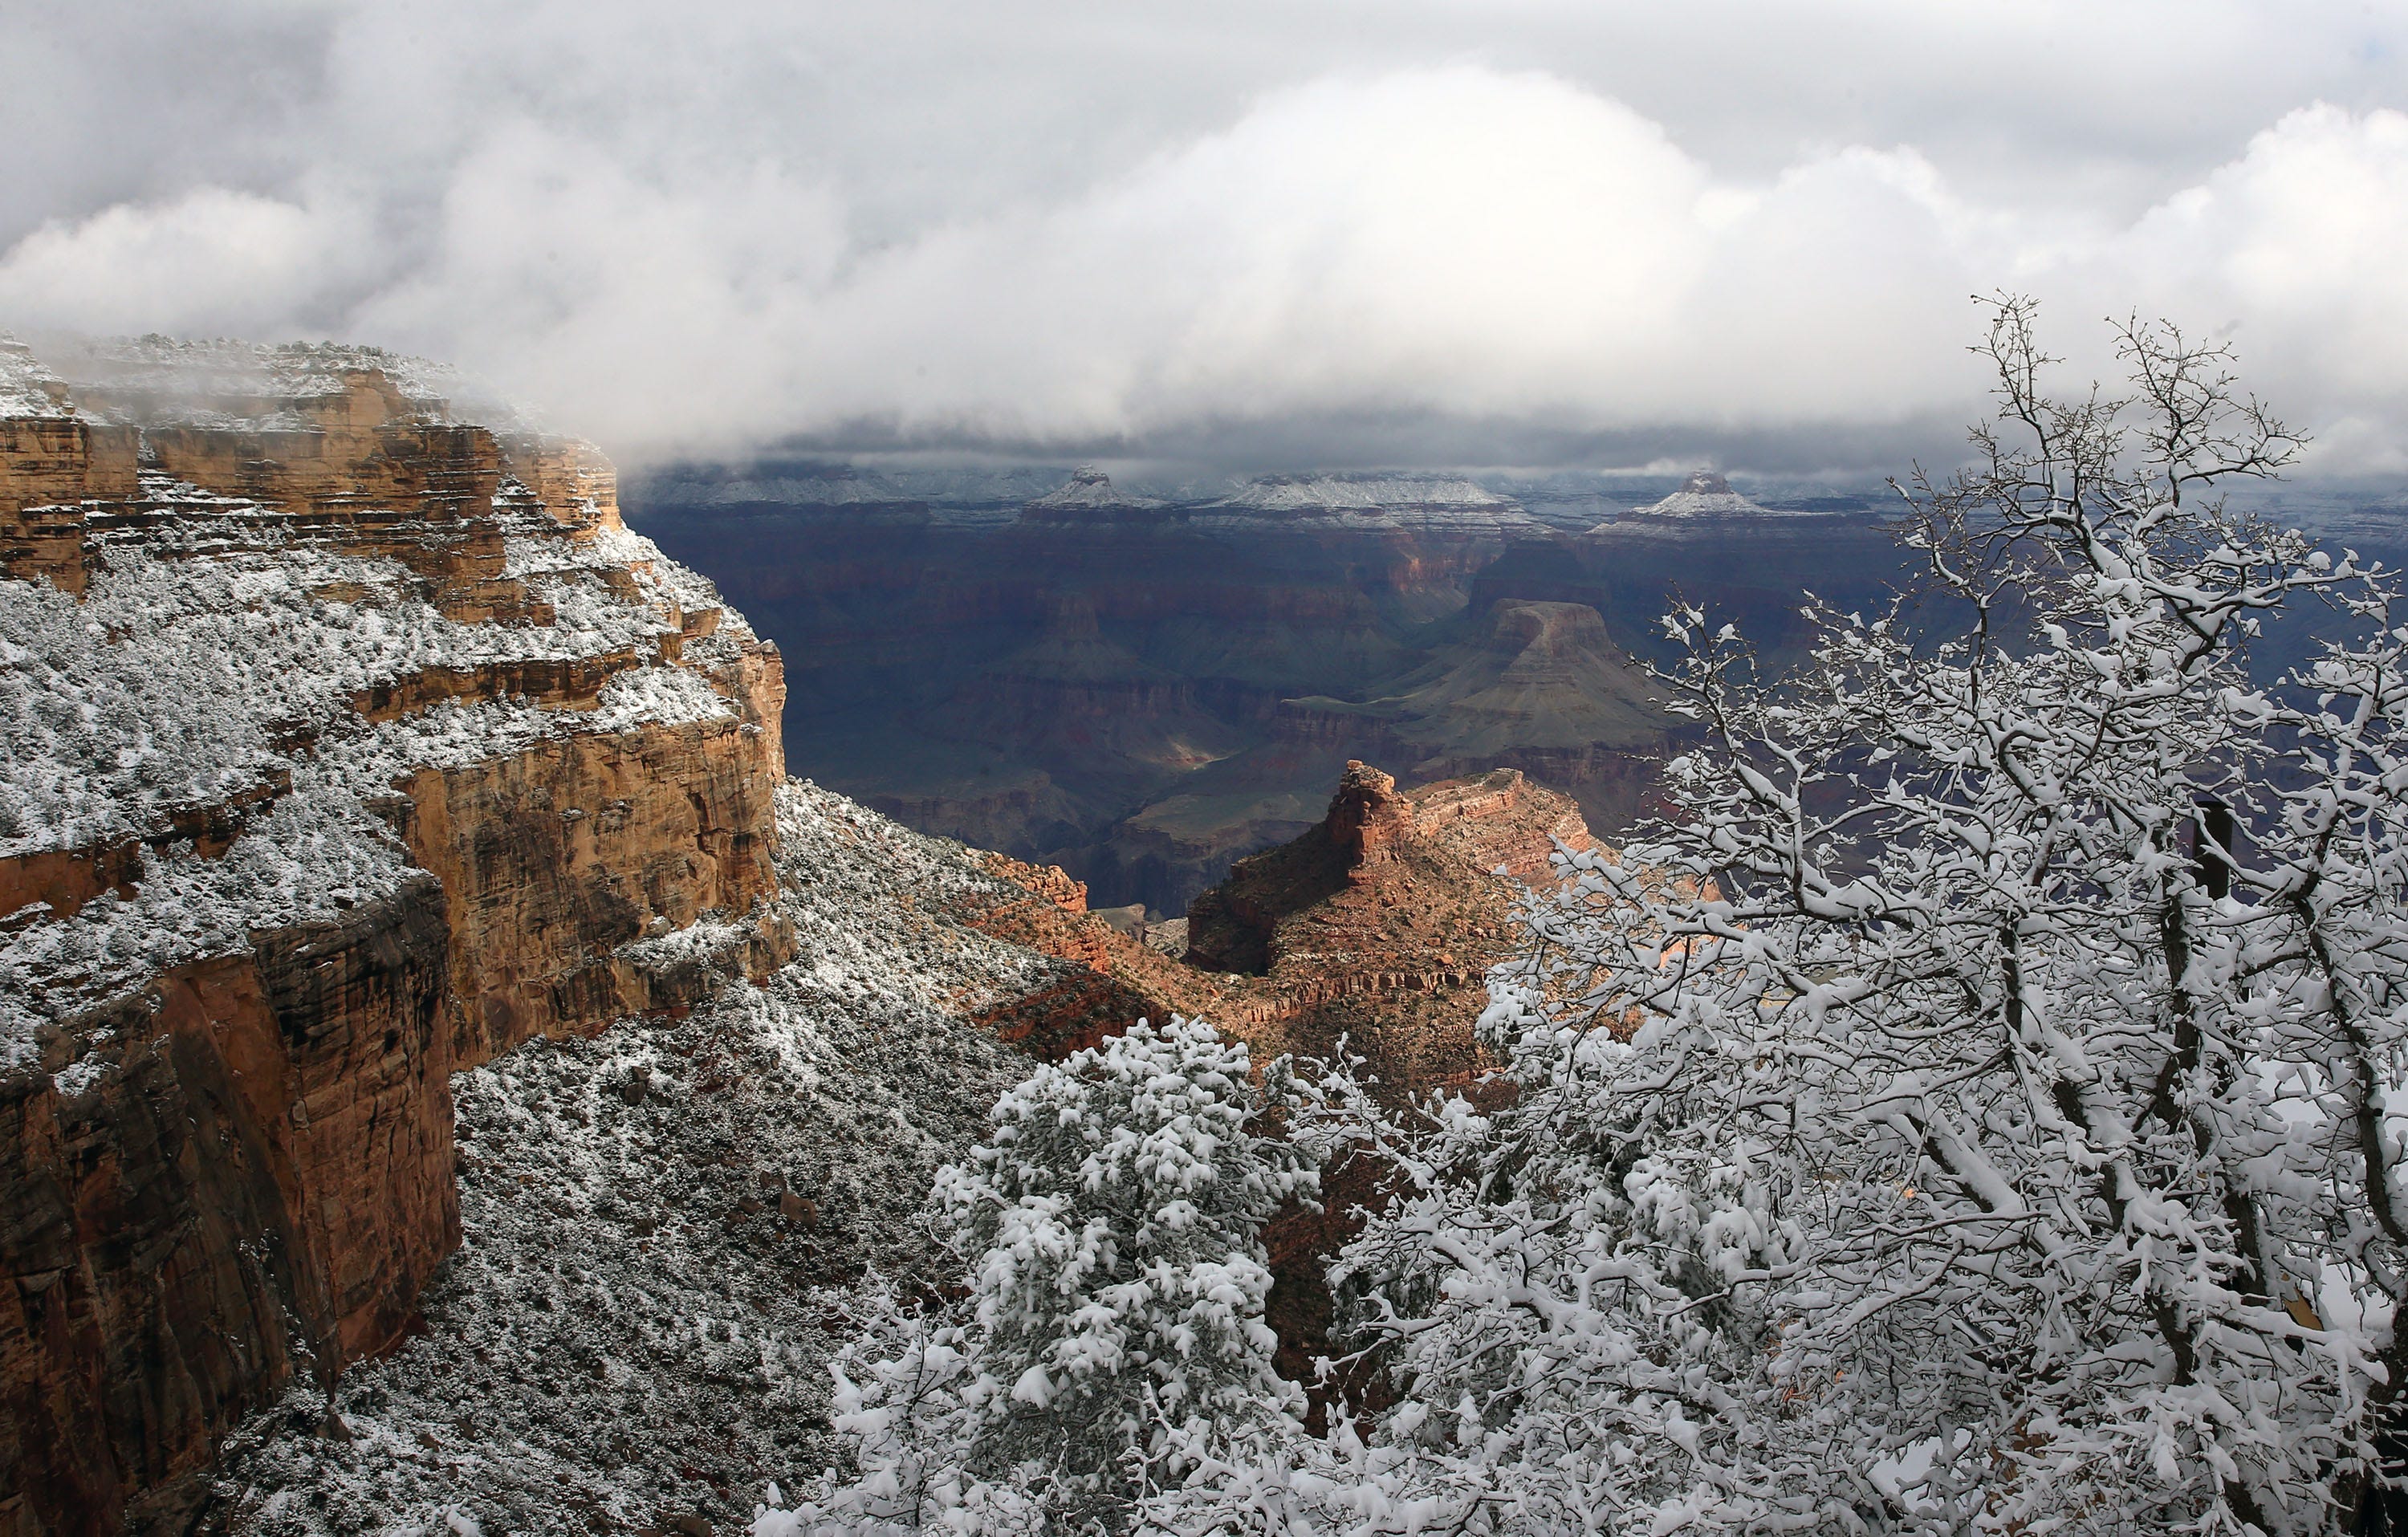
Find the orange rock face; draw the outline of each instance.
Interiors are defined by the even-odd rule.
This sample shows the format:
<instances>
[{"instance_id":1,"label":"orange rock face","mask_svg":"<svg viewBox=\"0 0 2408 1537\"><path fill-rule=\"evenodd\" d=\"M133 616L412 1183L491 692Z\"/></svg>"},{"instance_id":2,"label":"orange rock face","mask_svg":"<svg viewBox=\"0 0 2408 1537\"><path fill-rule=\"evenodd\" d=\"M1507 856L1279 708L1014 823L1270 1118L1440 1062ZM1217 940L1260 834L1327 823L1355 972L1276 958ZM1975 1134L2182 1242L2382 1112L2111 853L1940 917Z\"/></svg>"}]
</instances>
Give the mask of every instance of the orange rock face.
<instances>
[{"instance_id":1,"label":"orange rock face","mask_svg":"<svg viewBox=\"0 0 2408 1537\"><path fill-rule=\"evenodd\" d=\"M0 1077L0 1245L14 1282L0 1291L0 1519L15 1531L115 1532L121 1512L165 1520L184 1493L179 1478L205 1466L215 1439L294 1371L326 1371L395 1341L421 1287L459 1238L446 1056L440 1027L447 980L441 891L424 877L343 924L258 936L253 953L183 965L51 1035L41 1071Z\"/></svg>"},{"instance_id":2,"label":"orange rock face","mask_svg":"<svg viewBox=\"0 0 2408 1537\"><path fill-rule=\"evenodd\" d=\"M82 514L87 502L123 502L137 495L137 434L129 428L63 417L0 417L0 570L12 577L45 579L69 592L81 592L84 581Z\"/></svg>"},{"instance_id":3,"label":"orange rock face","mask_svg":"<svg viewBox=\"0 0 2408 1537\"><path fill-rule=\"evenodd\" d=\"M280 766L203 803L127 799L95 842L18 823L0 855L0 921L12 946L101 958L91 984L4 1001L31 1035L0 1052L0 1532L101 1534L134 1519L173 1527L219 1437L302 1372L323 1378L398 1340L423 1284L459 1239L449 1076L537 1035L592 1031L629 1013L689 1003L709 980L691 960L644 961L629 945L710 922L715 952L763 976L793 954L793 936L769 915L783 688L780 656L619 523L611 467L587 445L452 423L371 369L293 396L249 401L241 423L178 419L138 391L93 391L55 413L0 418L0 571L99 602L115 564L245 563L265 579L311 562L348 572L308 596L370 650L400 624L426 640L364 668L363 685L265 733ZM375 893L217 939L177 941L172 908L151 926L169 965L108 969L111 947L144 939L141 903L225 860L307 887L313 838L269 827L299 781L321 808L347 794L392 831Z\"/></svg>"},{"instance_id":4,"label":"orange rock face","mask_svg":"<svg viewBox=\"0 0 2408 1537\"><path fill-rule=\"evenodd\" d=\"M1348 764L1323 823L1293 842L1239 862L1223 884L1200 896L1189 910L1189 965L1261 981L1234 985L1229 1028L1282 1048L1326 1056L1341 1037L1386 1084L1404 1092L1467 1081L1483 1064L1471 1028L1486 1000L1484 975L1516 942L1511 912L1524 883L1544 883L1556 844L1585 849L1594 841L1575 804L1512 768L1398 791L1393 777L1357 762Z\"/></svg>"},{"instance_id":5,"label":"orange rock face","mask_svg":"<svg viewBox=\"0 0 2408 1537\"><path fill-rule=\"evenodd\" d=\"M475 1066L538 1035L586 1030L656 1004L645 975L611 955L616 947L663 928L686 928L708 911L744 913L773 892L771 736L750 723L710 722L605 736L571 736L517 754L451 769L422 769L408 781L405 836L414 860L442 877L452 906L451 954L455 983L454 1065Z\"/></svg>"}]
</instances>

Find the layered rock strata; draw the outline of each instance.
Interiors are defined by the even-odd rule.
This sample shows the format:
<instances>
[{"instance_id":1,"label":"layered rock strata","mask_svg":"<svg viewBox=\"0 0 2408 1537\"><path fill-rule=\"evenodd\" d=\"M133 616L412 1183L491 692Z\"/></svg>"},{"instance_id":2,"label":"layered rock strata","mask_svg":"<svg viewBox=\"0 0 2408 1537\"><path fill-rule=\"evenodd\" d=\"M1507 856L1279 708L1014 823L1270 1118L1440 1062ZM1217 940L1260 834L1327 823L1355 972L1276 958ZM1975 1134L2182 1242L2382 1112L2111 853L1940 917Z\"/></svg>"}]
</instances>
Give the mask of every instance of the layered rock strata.
<instances>
[{"instance_id":1,"label":"layered rock strata","mask_svg":"<svg viewBox=\"0 0 2408 1537\"><path fill-rule=\"evenodd\" d=\"M782 661L701 581L620 524L609 466L587 446L462 419L403 362L355 351L151 347L100 357L66 383L0 350L0 717L10 741L0 805L0 1531L183 1530L203 1499L237 1499L198 1517L243 1530L346 1530L381 1507L328 1470L380 1465L432 1501L393 1507L429 1526L503 1479L519 1490L493 1517L513 1530L555 1487L592 1518L638 1527L743 1511L737 1483L826 1452L813 1412L812 1321L767 1288L781 1266L833 1280L908 1252L907 1214L1023 1050L1057 1056L1145 1014L1200 1013L1271 1050L1328 1051L1341 1030L1400 1085L1469 1072L1481 971L1505 948L1512 877L1541 872L1553 838L1586 839L1570 804L1506 771L1407 793L1358 763L1307 839L1242 867L1199 916L1188 966L1096 913L1063 870L921 840L821 790L781 783ZM699 1416L648 1450L562 1415L578 1395L520 1394L517 1420L452 1398L527 1389L526 1372L480 1343L495 1308L539 1294L548 1314L613 1293L593 1269L660 1246L641 1288L708 1304L687 1260L730 1258L772 1329L757 1369L798 1416L789 1435L740 1423L754 1386L733 1322L683 1361L688 1304L635 1303L623 1331L564 1331L561 1345L601 1399L636 1394ZM1064 595L1002 677L1110 715L1147 688L1146 750L1189 764L1226 749L1206 725L1237 693L1147 673L1100 620L1126 593ZM427 1291L463 1231L462 1170L497 1251ZM802 1085L830 1130L752 1131ZM398 1383L446 1422L375 1424ZM437 1342L349 1380L342 1371L413 1337ZM478 1138L459 1144L452 1085L461 1073ZM879 1147L883 1175L847 1168L849 1139ZM730 1241L703 1243L687 1199ZM218 1461L232 1431L251 1474Z\"/></svg>"},{"instance_id":2,"label":"layered rock strata","mask_svg":"<svg viewBox=\"0 0 2408 1537\"><path fill-rule=\"evenodd\" d=\"M587 446L467 423L367 356L331 350L215 353L203 379L175 354L66 385L39 376L21 348L1 358L0 621L0 717L10 741L0 808L0 1531L96 1533L174 1515L223 1433L297 1374L322 1381L398 1339L428 1278L459 1239L450 1075L536 1037L587 1033L630 1013L684 1009L726 970L766 976L794 950L792 926L774 906L781 662L697 579L619 523L609 465Z\"/></svg>"},{"instance_id":3,"label":"layered rock strata","mask_svg":"<svg viewBox=\"0 0 2408 1537\"><path fill-rule=\"evenodd\" d=\"M1511 915L1524 888L1551 880L1550 861L1557 847L1586 848L1595 843L1576 804L1510 768L1400 791L1392 776L1360 762L1348 763L1323 821L1291 842L1239 861L1226 881L1198 897L1188 911L1186 964L1227 978L1229 1026L1277 1049L1330 1056L1341 1039L1383 1082L1404 1093L1469 1080L1484 1065L1473 1027L1486 999L1484 976L1517 942Z\"/></svg>"}]
</instances>

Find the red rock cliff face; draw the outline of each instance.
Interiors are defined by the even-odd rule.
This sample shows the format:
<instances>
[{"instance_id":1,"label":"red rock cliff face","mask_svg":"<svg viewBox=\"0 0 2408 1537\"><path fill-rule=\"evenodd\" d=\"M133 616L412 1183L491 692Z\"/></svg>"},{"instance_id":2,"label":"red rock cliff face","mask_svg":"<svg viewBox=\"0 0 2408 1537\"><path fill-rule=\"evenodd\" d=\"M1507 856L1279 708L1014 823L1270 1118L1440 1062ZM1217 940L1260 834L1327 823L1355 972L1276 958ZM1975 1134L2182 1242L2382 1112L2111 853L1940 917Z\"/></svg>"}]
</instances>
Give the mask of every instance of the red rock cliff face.
<instances>
[{"instance_id":1,"label":"red rock cliff face","mask_svg":"<svg viewBox=\"0 0 2408 1537\"><path fill-rule=\"evenodd\" d=\"M129 428L64 417L0 417L0 569L12 576L41 577L72 593L83 590L81 510L90 501L123 501L136 494L136 434Z\"/></svg>"},{"instance_id":2,"label":"red rock cliff face","mask_svg":"<svg viewBox=\"0 0 2408 1537\"><path fill-rule=\"evenodd\" d=\"M77 666L136 646L128 677L158 672L200 645L120 621L131 582L185 596L260 586L301 664L257 658L254 686L198 710L199 754L228 765L194 801L111 780L50 823L11 808L0 848L0 917L9 948L0 1037L0 1532L96 1534L176 1518L222 1434L300 1372L324 1377L397 1340L428 1277L459 1240L449 1075L538 1034L593 1030L630 1013L682 1006L705 982L690 969L661 971L623 948L707 920L756 976L793 952L768 907L783 689L780 656L619 522L609 465L587 446L458 424L372 369L349 369L230 424L136 418L157 403L95 390L80 414L0 418L0 561L10 635L29 644L26 721L76 720ZM211 613L172 609L164 625L218 637ZM80 596L93 623L63 625L49 589ZM312 666L357 672L357 683L283 676Z\"/></svg>"},{"instance_id":3,"label":"red rock cliff face","mask_svg":"<svg viewBox=\"0 0 2408 1537\"><path fill-rule=\"evenodd\" d=\"M774 736L748 724L710 722L602 737L569 737L522 754L448 769L421 769L408 781L405 835L414 860L443 876L453 908L451 952L455 978L452 1052L455 1067L474 1066L538 1035L587 1029L626 1014L687 1000L655 994L648 975L612 955L615 947L663 929L687 927L708 911L745 912L774 888L770 837ZM765 970L781 941L765 934Z\"/></svg>"},{"instance_id":4,"label":"red rock cliff face","mask_svg":"<svg viewBox=\"0 0 2408 1537\"><path fill-rule=\"evenodd\" d=\"M1387 1085L1403 1092L1468 1080L1484 1063L1471 1029L1486 999L1484 975L1516 942L1511 913L1521 884L1546 883L1556 842L1582 849L1594 843L1576 804L1510 768L1399 791L1393 777L1357 761L1347 765L1323 823L1290 843L1240 861L1222 884L1199 896L1189 911L1187 962L1206 971L1262 979L1235 992L1228 1027L1271 1046L1327 1056L1342 1034Z\"/></svg>"},{"instance_id":5,"label":"red rock cliff face","mask_svg":"<svg viewBox=\"0 0 2408 1537\"><path fill-rule=\"evenodd\" d=\"M335 1367L395 1342L419 1290L459 1235L441 1018L447 975L440 890L423 877L342 924L260 935L253 954L183 965L50 1034L43 1065L65 1070L0 1079L0 1241L14 1284L0 1288L0 1461L10 1493L0 1504L9 1531L114 1531L120 1512L168 1525L217 1436L294 1371Z\"/></svg>"}]
</instances>

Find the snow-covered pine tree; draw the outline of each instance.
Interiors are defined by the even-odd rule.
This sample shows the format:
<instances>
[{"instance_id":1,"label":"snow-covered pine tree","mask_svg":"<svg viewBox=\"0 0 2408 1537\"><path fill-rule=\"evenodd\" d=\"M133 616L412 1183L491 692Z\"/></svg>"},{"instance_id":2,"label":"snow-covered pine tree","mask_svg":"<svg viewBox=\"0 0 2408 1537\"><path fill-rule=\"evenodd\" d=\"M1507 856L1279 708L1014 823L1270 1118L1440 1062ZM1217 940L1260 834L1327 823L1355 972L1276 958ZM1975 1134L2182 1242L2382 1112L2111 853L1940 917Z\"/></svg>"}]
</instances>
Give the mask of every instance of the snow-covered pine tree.
<instances>
[{"instance_id":1,"label":"snow-covered pine tree","mask_svg":"<svg viewBox=\"0 0 2408 1537\"><path fill-rule=\"evenodd\" d=\"M1225 1472L1226 1498L1163 1514L1192 1530L2339 1532L2354 1525L2408 1372L2408 1333L2393 1327L2408 1271L2401 1089L2408 1006L2402 820L2408 809L2408 639L2387 579L2229 509L2215 482L2277 470L2296 440L2231 382L2225 355L2159 325L2119 328L2129 392L2048 398L2028 302L2007 300L1988 335L2002 409L1962 476L1907 486L1925 627L1810 608L1818 643L1796 677L1763 680L1739 638L1691 609L1669 621L1684 656L1663 678L1706 738L1669 776L1677 813L1627 850L1562 856L1564 885L1529 911L1527 951L1496 976L1483 1029L1509 1061L1514 1097L1484 1115L1456 1100L1391 1159L1401 1196L1346 1256L1409 1397L1366 1449L1337 1443ZM2351 631L2281 686L2258 687L2243 664L2253 637L2300 604L2330 603Z\"/></svg>"},{"instance_id":2,"label":"snow-covered pine tree","mask_svg":"<svg viewBox=\"0 0 2408 1537\"><path fill-rule=\"evenodd\" d=\"M892 1314L872 1342L838 1368L838 1427L859 1436L861 1475L796 1513L766 1512L756 1533L1043 1530L1068 1533L1125 1531L1148 1491L1180 1480L1198 1457L1244 1456L1295 1430L1302 1394L1271 1370L1276 1341L1262 1316L1270 1281L1259 1230L1282 1203L1317 1189L1317 1171L1280 1121L1297 1098L1284 1057L1254 1080L1245 1045L1222 1039L1207 1023L1175 1018L1164 1028L1140 1021L1125 1034L1037 1070L996 1105L990 1142L939 1175L931 1204L966 1269L967 1303L940 1327L914 1327Z\"/></svg>"}]
</instances>

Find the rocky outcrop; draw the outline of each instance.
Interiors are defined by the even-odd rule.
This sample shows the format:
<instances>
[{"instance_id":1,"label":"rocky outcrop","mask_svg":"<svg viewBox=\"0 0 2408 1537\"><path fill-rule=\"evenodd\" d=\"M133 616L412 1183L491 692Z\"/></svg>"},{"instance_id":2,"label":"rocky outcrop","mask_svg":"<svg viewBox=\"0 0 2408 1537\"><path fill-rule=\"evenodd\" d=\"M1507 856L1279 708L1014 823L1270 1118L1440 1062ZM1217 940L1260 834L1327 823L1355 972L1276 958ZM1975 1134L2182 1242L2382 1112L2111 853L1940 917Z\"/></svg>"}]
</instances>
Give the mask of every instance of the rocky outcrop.
<instances>
[{"instance_id":1,"label":"rocky outcrop","mask_svg":"<svg viewBox=\"0 0 2408 1537\"><path fill-rule=\"evenodd\" d=\"M69 591L81 591L84 576L80 510L90 501L121 501L134 495L136 471L134 434L125 428L82 421L54 418L0 419L0 567L11 575L47 579Z\"/></svg>"},{"instance_id":2,"label":"rocky outcrop","mask_svg":"<svg viewBox=\"0 0 2408 1537\"><path fill-rule=\"evenodd\" d=\"M774 909L782 662L695 578L622 525L609 465L588 446L467 422L358 353L280 352L185 380L186 355L6 399L0 436L0 608L10 656L0 696L13 732L0 825L0 1531L83 1534L176 1523L220 1437L299 1375L322 1381L398 1340L428 1278L459 1241L450 1075L537 1036L589 1033L633 1013L684 1010L725 970L767 976L795 950L791 924Z\"/></svg>"},{"instance_id":3,"label":"rocky outcrop","mask_svg":"<svg viewBox=\"0 0 2408 1537\"><path fill-rule=\"evenodd\" d=\"M1575 804L1510 768L1402 791L1391 776L1357 761L1347 764L1323 822L1287 844L1240 861L1222 883L1198 897L1189 909L1187 963L1205 971L1262 979L1232 996L1231 1027L1280 1049L1329 1056L1341 1036L1384 1083L1405 1092L1469 1080L1483 1063L1472 1027L1485 1000L1484 974L1515 942L1511 912L1522 886L1545 882L1555 847L1590 847L1594 841Z\"/></svg>"},{"instance_id":4,"label":"rocky outcrop","mask_svg":"<svg viewBox=\"0 0 2408 1537\"><path fill-rule=\"evenodd\" d=\"M1725 476L1707 468L1693 472L1680 488L1649 507L1631 509L1631 519L1761 518L1793 515L1774 512L1733 491ZM1601 526L1611 528L1612 520Z\"/></svg>"},{"instance_id":5,"label":"rocky outcrop","mask_svg":"<svg viewBox=\"0 0 2408 1537\"><path fill-rule=\"evenodd\" d=\"M1392 776L1356 761L1346 765L1322 821L1290 842L1239 861L1223 883L1197 898L1187 915L1187 964L1223 976L1227 998L1216 1018L1260 1048L1333 1059L1342 1045L1374 1082L1374 1092L1398 1102L1443 1085L1467 1086L1488 1064L1475 1034L1487 971L1519 942L1512 912L1523 886L1547 883L1555 848L1594 846L1575 803L1509 768L1400 791ZM1314 1392L1316 1419L1326 1408L1314 1360L1340 1355L1328 1334L1334 1318L1325 1264L1354 1231L1357 1212L1382 1199L1366 1162L1342 1162L1326 1172L1321 1206L1283 1211L1265 1231L1274 1279L1267 1316L1280 1338L1279 1369ZM1360 1363L1340 1384L1354 1402L1375 1401L1392 1386Z\"/></svg>"},{"instance_id":6,"label":"rocky outcrop","mask_svg":"<svg viewBox=\"0 0 2408 1537\"><path fill-rule=\"evenodd\" d=\"M1347 763L1321 820L1292 841L1238 861L1225 881L1198 897L1180 927L1186 941L1177 959L1139 933L1089 910L1086 887L1061 869L988 853L978 857L1001 884L948 898L947 914L974 928L1068 964L1045 982L981 1013L980 1020L1036 1054L1054 1059L1101 1040L1135 1017L1197 1016L1247 1040L1264 1061L1283 1051L1333 1059L1340 1038L1386 1083L1409 1093L1469 1079L1483 1064L1472 1028L1485 999L1485 972L1517 942L1511 912L1524 886L1548 883L1555 848L1595 844L1575 803L1509 768L1400 791L1393 777L1359 762Z\"/></svg>"},{"instance_id":7,"label":"rocky outcrop","mask_svg":"<svg viewBox=\"0 0 2408 1537\"><path fill-rule=\"evenodd\" d=\"M1062 486L1024 505L1019 521L1030 525L1081 526L1096 524L1146 524L1185 517L1184 511L1158 499L1120 491L1098 466L1083 465L1077 467Z\"/></svg>"},{"instance_id":8,"label":"rocky outcrop","mask_svg":"<svg viewBox=\"0 0 2408 1537\"><path fill-rule=\"evenodd\" d=\"M1233 1015L1232 991L1088 910L1085 887L1056 867L1037 866L992 853L982 855L985 868L1008 885L1002 898L972 897L958 902L953 913L971 927L1008 942L1069 963L1047 981L973 1015L1006 1041L1053 1061L1098 1043L1138 1018L1164 1019L1174 1014L1219 1021Z\"/></svg>"}]
</instances>

